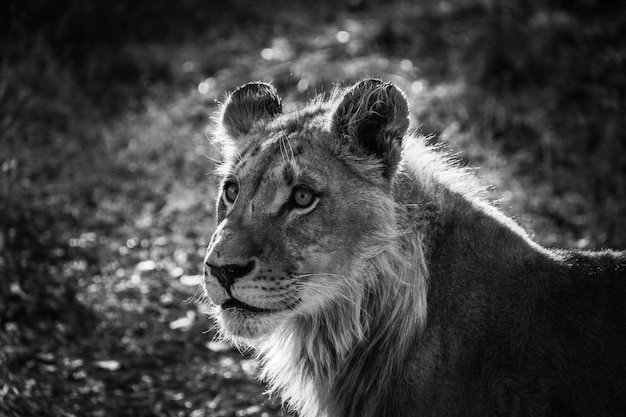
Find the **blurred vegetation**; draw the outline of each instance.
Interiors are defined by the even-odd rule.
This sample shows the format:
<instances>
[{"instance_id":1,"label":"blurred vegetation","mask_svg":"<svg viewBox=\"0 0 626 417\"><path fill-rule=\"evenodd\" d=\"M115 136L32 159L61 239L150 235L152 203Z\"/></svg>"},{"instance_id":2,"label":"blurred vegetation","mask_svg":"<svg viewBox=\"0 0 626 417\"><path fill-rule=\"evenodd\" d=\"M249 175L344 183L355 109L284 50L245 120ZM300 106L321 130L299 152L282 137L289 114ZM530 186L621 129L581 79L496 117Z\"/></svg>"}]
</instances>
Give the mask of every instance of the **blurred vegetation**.
<instances>
[{"instance_id":1,"label":"blurred vegetation","mask_svg":"<svg viewBox=\"0 0 626 417\"><path fill-rule=\"evenodd\" d=\"M371 75L394 81L406 90L421 131L441 142L478 171L503 209L518 219L542 244L584 248L626 247L626 133L625 109L626 9L620 2L594 0L517 2L510 0L391 1L380 4L370 0L330 1L201 1L7 0L0 5L0 416L287 416L254 380L257 362L215 341L197 290L203 252L213 230L214 183L210 174L220 153L209 144L210 118L225 92L249 80L272 81L282 93L288 110L334 85Z\"/></svg>"}]
</instances>

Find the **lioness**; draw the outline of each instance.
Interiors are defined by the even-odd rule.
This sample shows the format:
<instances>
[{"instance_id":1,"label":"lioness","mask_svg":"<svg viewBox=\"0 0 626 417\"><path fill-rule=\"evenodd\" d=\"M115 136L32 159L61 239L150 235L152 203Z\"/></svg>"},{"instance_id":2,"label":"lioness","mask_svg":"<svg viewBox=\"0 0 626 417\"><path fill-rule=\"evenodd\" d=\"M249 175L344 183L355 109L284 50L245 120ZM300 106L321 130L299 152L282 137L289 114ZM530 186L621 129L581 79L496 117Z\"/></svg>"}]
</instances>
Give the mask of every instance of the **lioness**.
<instances>
[{"instance_id":1,"label":"lioness","mask_svg":"<svg viewBox=\"0 0 626 417\"><path fill-rule=\"evenodd\" d=\"M235 90L222 107L215 134L224 152L217 212L217 227L207 251L204 285L223 335L237 345L254 348L262 363L262 380L302 417L431 416L626 416L626 253L548 250L533 242L521 228L480 197L471 177L409 130L409 107L405 96L395 85L368 78L345 90L337 90L328 100L316 99L301 110L282 115L280 99L271 85L251 82Z\"/></svg>"}]
</instances>

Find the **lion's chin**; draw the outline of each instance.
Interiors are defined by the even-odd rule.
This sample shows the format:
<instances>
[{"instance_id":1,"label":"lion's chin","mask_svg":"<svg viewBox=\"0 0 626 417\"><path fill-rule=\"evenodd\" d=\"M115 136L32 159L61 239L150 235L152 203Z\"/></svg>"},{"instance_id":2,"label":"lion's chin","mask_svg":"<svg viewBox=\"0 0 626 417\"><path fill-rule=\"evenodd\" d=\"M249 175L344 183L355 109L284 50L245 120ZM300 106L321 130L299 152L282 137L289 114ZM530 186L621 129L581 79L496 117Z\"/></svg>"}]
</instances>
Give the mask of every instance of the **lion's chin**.
<instances>
[{"instance_id":1,"label":"lion's chin","mask_svg":"<svg viewBox=\"0 0 626 417\"><path fill-rule=\"evenodd\" d=\"M220 308L219 320L220 326L227 336L234 340L254 340L270 334L278 328L285 321L286 312L282 311L270 312L272 311L257 312L253 312L237 308Z\"/></svg>"}]
</instances>

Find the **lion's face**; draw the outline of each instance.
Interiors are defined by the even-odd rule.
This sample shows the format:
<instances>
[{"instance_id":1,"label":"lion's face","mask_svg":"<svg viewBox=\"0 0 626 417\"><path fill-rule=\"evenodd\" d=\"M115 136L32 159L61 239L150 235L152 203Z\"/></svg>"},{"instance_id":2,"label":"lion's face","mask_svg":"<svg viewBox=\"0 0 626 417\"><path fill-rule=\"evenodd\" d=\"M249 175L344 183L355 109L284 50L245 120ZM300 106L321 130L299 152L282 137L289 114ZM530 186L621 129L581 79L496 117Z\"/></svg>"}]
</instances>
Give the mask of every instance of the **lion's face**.
<instances>
[{"instance_id":1,"label":"lion's face","mask_svg":"<svg viewBox=\"0 0 626 417\"><path fill-rule=\"evenodd\" d=\"M224 328L235 335L253 338L269 331L282 321L300 312L323 307L324 302L345 292L343 275L348 273L350 266L362 256L369 237L375 235L376 213L371 208L376 189L357 177L333 155L316 147L309 132L293 132L286 138L280 130L274 133L264 132L266 138L243 152L239 161L232 163L223 180L217 206L218 226L212 238L206 257L207 273L206 288L212 301L220 307Z\"/></svg>"},{"instance_id":2,"label":"lion's face","mask_svg":"<svg viewBox=\"0 0 626 417\"><path fill-rule=\"evenodd\" d=\"M347 147L336 145L341 139L335 128L329 127L327 109L315 109L292 116L272 115L271 119L244 125L242 119L260 109L254 107L246 112L236 100L244 100L235 93L224 109L224 129L236 146L226 154L217 208L217 228L211 240L205 260L205 288L212 302L218 307L220 325L230 337L252 339L271 332L288 320L323 309L326 303L362 290L363 285L355 285L354 272L363 267L363 261L380 251L382 235L388 234L389 223L393 217L393 205L380 165L373 161L364 164L362 157L357 165L350 162L358 159Z\"/></svg>"}]
</instances>

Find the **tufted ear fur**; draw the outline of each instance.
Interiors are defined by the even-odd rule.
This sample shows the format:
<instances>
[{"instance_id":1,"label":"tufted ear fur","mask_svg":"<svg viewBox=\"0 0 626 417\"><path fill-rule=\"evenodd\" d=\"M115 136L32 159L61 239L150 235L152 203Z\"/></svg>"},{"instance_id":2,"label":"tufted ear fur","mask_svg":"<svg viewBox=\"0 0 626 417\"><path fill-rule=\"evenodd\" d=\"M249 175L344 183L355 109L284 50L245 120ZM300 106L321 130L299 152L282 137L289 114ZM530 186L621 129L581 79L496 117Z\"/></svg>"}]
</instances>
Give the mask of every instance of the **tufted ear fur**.
<instances>
[{"instance_id":1,"label":"tufted ear fur","mask_svg":"<svg viewBox=\"0 0 626 417\"><path fill-rule=\"evenodd\" d=\"M251 82L237 88L228 98L223 107L221 118L221 126L230 137L234 140L250 131L254 124L262 120L268 120L281 113L282 109L281 100L274 87L266 83L258 82Z\"/></svg>"},{"instance_id":2,"label":"tufted ear fur","mask_svg":"<svg viewBox=\"0 0 626 417\"><path fill-rule=\"evenodd\" d=\"M380 79L368 78L359 82L346 91L332 118L334 132L344 140L348 140L351 146L362 152L375 157L382 161L384 169L383 174L385 178L390 179L395 172L401 157L402 139L409 128L409 110L407 100L403 92L391 83L383 83Z\"/></svg>"}]
</instances>

